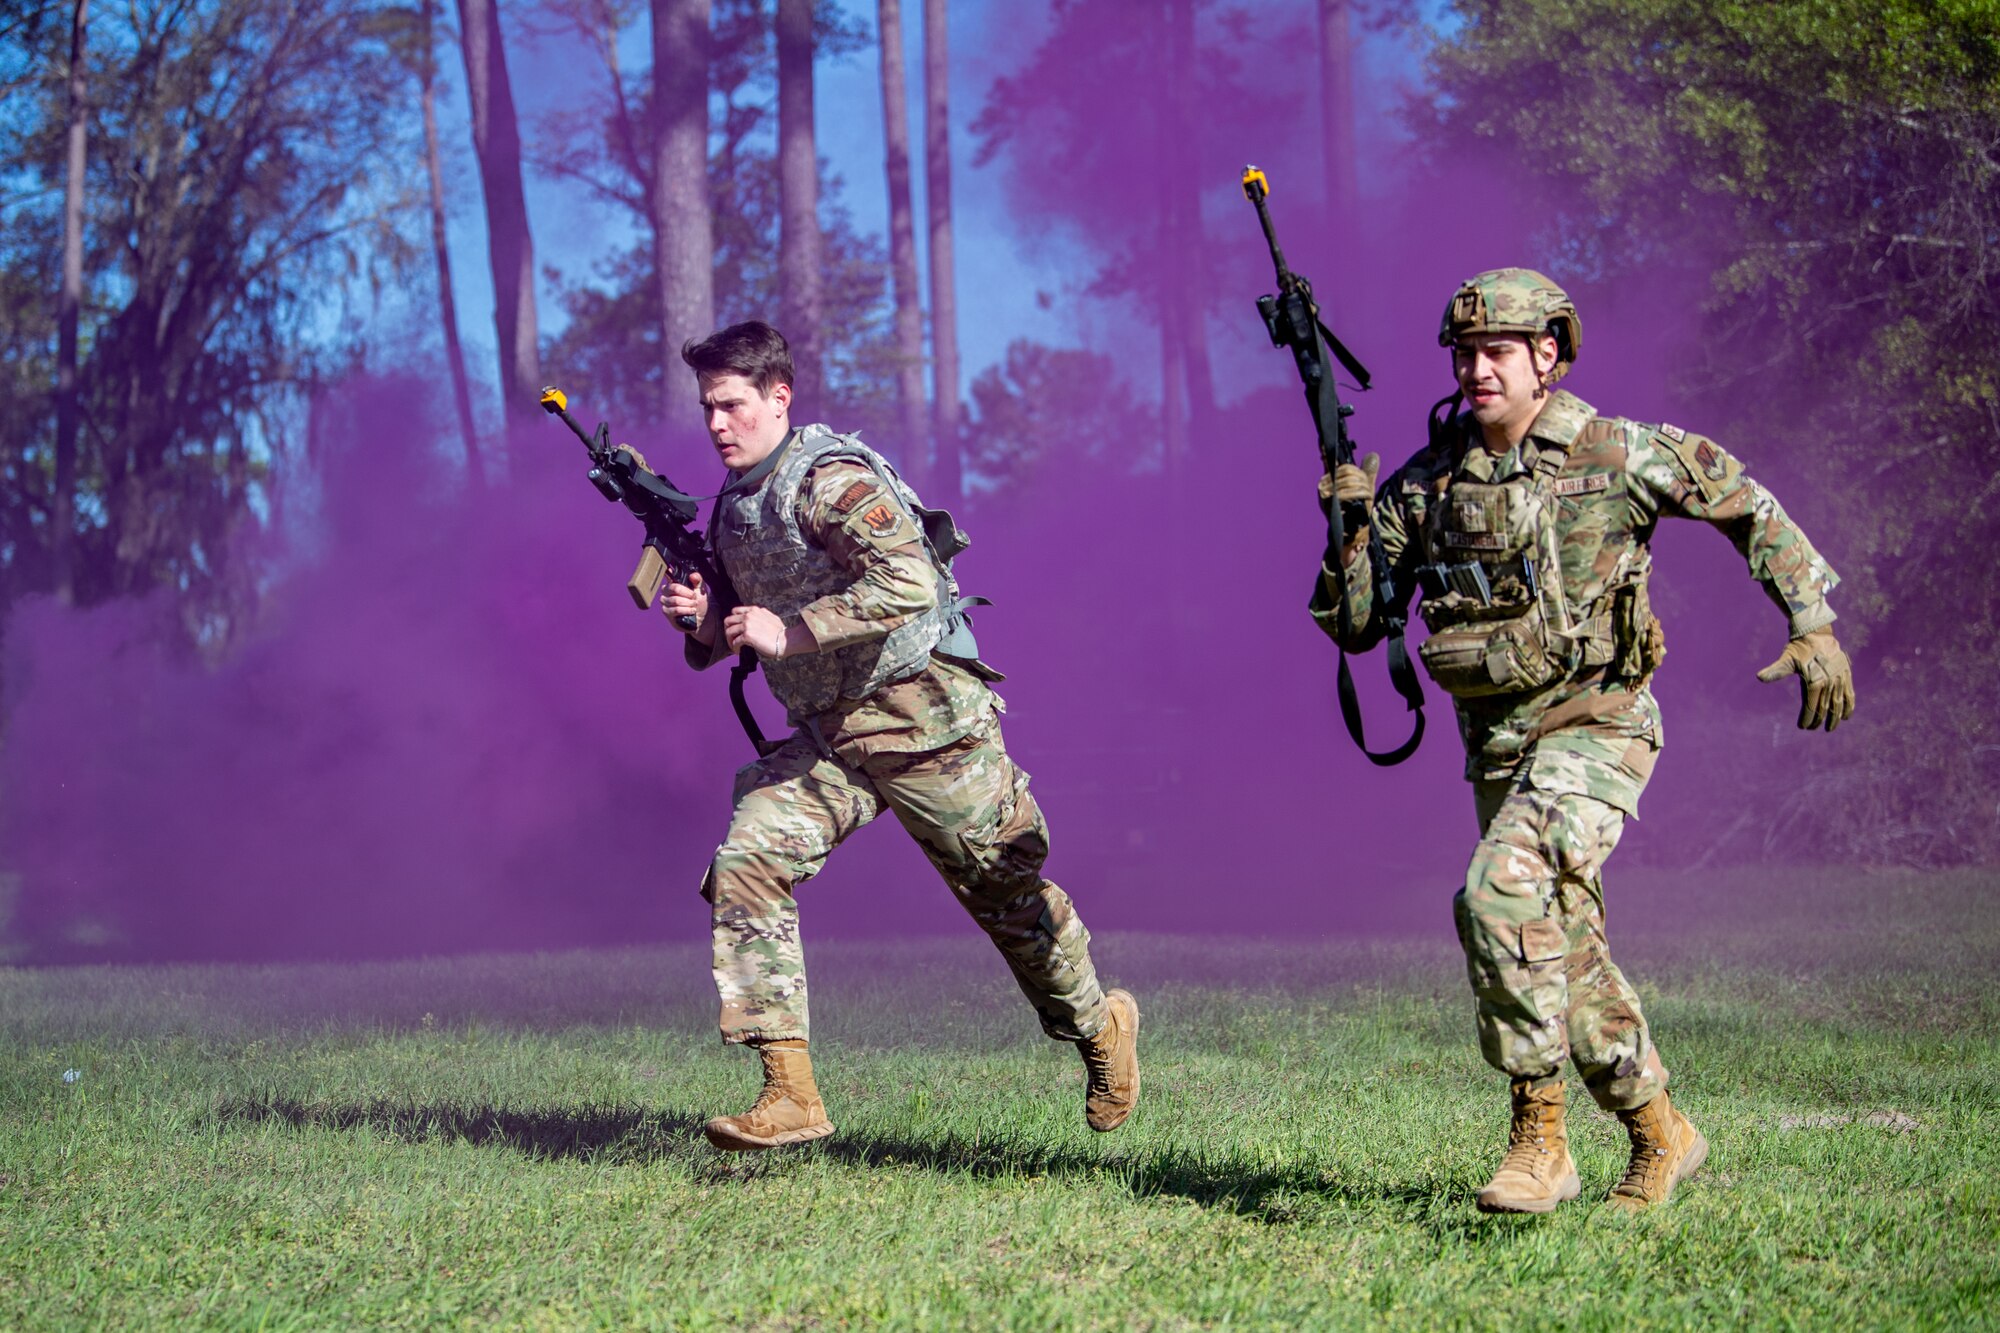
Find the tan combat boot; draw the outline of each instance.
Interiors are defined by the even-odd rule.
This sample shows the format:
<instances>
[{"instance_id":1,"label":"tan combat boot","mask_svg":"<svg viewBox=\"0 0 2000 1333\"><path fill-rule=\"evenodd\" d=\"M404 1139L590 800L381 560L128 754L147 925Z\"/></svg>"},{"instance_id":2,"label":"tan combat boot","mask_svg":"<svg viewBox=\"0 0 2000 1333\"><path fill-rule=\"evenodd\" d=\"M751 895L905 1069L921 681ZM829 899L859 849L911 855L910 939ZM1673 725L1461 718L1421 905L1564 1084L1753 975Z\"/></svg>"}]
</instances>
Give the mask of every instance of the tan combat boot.
<instances>
[{"instance_id":1,"label":"tan combat boot","mask_svg":"<svg viewBox=\"0 0 2000 1333\"><path fill-rule=\"evenodd\" d=\"M1108 1019L1098 1034L1077 1043L1087 1070L1085 1110L1089 1128L1101 1132L1115 1130L1125 1122L1136 1105L1141 1085L1137 1051L1139 1012L1134 996L1122 989L1113 989L1106 994Z\"/></svg>"},{"instance_id":2,"label":"tan combat boot","mask_svg":"<svg viewBox=\"0 0 2000 1333\"><path fill-rule=\"evenodd\" d=\"M1537 1090L1529 1079L1516 1079L1511 1083L1512 1111L1507 1152L1494 1176L1476 1197L1477 1206L1482 1212L1539 1213L1552 1211L1559 1203L1579 1196L1580 1180L1567 1146L1564 1084L1559 1079Z\"/></svg>"},{"instance_id":3,"label":"tan combat boot","mask_svg":"<svg viewBox=\"0 0 2000 1333\"><path fill-rule=\"evenodd\" d=\"M805 1141L828 1135L835 1129L827 1116L813 1077L807 1044L803 1039L766 1042L757 1048L763 1063L764 1083L761 1093L751 1109L743 1115L711 1118L705 1125L706 1136L716 1148L727 1151L757 1151Z\"/></svg>"},{"instance_id":4,"label":"tan combat boot","mask_svg":"<svg viewBox=\"0 0 2000 1333\"><path fill-rule=\"evenodd\" d=\"M1631 1144L1631 1157L1623 1179L1612 1190L1606 1202L1622 1211L1637 1212L1668 1201L1677 1183L1694 1175L1706 1159L1709 1144L1684 1114L1672 1106L1665 1091L1640 1108L1614 1113L1627 1129Z\"/></svg>"}]
</instances>

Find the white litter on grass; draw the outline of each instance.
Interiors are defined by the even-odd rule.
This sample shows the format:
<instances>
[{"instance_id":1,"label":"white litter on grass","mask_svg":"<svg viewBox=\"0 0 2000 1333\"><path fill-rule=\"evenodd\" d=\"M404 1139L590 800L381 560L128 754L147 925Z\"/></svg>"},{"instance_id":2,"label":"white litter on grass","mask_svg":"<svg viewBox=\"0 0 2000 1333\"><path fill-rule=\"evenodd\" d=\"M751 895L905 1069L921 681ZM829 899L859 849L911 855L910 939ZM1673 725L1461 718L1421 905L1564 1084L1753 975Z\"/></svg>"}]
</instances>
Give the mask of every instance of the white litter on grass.
<instances>
[{"instance_id":1,"label":"white litter on grass","mask_svg":"<svg viewBox=\"0 0 2000 1333\"><path fill-rule=\"evenodd\" d=\"M1880 1111L1862 1115L1838 1114L1787 1115L1778 1118L1778 1129L1785 1130L1838 1127L1857 1123L1901 1133L1911 1132L1920 1127L1920 1122L1913 1117L1899 1111Z\"/></svg>"},{"instance_id":2,"label":"white litter on grass","mask_svg":"<svg viewBox=\"0 0 2000 1333\"><path fill-rule=\"evenodd\" d=\"M82 1071L73 1068L64 1070L62 1077L64 1084L74 1084L82 1077Z\"/></svg>"}]
</instances>

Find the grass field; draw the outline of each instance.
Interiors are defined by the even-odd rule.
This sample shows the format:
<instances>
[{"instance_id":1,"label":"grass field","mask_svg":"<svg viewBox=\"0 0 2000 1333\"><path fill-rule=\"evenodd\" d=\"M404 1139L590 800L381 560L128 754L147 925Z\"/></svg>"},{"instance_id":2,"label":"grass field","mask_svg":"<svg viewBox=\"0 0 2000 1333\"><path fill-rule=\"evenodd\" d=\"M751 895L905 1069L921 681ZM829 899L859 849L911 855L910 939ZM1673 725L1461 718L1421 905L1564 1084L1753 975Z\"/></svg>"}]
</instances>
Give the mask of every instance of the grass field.
<instances>
[{"instance_id":1,"label":"grass field","mask_svg":"<svg viewBox=\"0 0 2000 1333\"><path fill-rule=\"evenodd\" d=\"M1613 884L1612 941L1640 986L1682 1102L1714 1144L1708 1167L1663 1210L1630 1220L1595 1204L1623 1166L1623 1132L1585 1101L1569 1119L1586 1197L1545 1218L1484 1218L1471 1207L1505 1132L1505 1083L1478 1060L1461 968L1443 922L1435 940L1311 943L1100 935L1099 967L1141 997L1146 1095L1131 1125L1105 1137L1083 1128L1075 1052L1042 1039L982 940L813 946L817 1066L838 1134L815 1145L746 1159L719 1156L699 1136L701 1119L748 1104L755 1061L716 1043L704 957L684 948L319 967L0 970L0 1322L15 1327L647 1326L684 1328L973 1327L1973 1327L2000 1324L2000 883L1992 876L1786 872L1780 901L1770 876L1626 877Z\"/></svg>"}]
</instances>

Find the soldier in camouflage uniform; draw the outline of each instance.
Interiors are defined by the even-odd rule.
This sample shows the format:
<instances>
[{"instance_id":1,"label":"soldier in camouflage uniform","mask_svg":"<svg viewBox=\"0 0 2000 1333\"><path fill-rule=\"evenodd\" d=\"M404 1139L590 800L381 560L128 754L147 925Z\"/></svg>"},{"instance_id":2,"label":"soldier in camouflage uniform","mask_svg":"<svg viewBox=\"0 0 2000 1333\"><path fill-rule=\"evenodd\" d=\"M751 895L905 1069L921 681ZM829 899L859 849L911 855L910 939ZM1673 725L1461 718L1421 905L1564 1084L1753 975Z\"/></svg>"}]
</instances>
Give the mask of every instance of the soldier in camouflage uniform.
<instances>
[{"instance_id":1,"label":"soldier in camouflage uniform","mask_svg":"<svg viewBox=\"0 0 2000 1333\"><path fill-rule=\"evenodd\" d=\"M673 624L688 616L687 658L702 670L747 646L755 651L796 732L736 776L733 819L701 886L712 907L713 956L724 1040L758 1048L766 1073L763 1092L749 1112L708 1122L709 1140L726 1150L764 1149L832 1132L811 1073L806 980L794 887L813 876L841 840L886 810L894 813L1002 954L1049 1037L1078 1044L1086 1067L1086 1121L1096 1131L1116 1129L1136 1105L1138 1009L1127 991L1102 992L1090 958L1088 933L1063 890L1040 875L1049 844L1043 815L1002 740L994 672L979 661L947 563L965 542L946 514L925 510L879 454L820 425L790 426L792 364L783 338L765 323L730 326L682 351L698 380L711 438L734 479L717 503L708 533L738 604L712 603L700 579L669 585L661 607Z\"/></svg>"},{"instance_id":2,"label":"soldier in camouflage uniform","mask_svg":"<svg viewBox=\"0 0 2000 1333\"><path fill-rule=\"evenodd\" d=\"M1376 490L1374 455L1322 481L1323 500L1363 503L1400 588L1420 588L1428 637L1418 651L1432 680L1453 696L1482 836L1454 905L1486 1061L1510 1076L1513 1108L1508 1150L1477 1202L1482 1211L1544 1212L1581 1192L1564 1131L1563 1061L1573 1062L1593 1098L1628 1127L1632 1159L1609 1201L1630 1210L1660 1202L1705 1159L1708 1144L1667 1096L1668 1077L1634 992L1606 949L1601 871L1648 781L1662 742L1661 715L1648 683L1666 648L1647 596L1651 535L1662 516L1701 520L1726 533L1788 623L1790 645L1759 679L1803 678L1802 728L1833 728L1853 712L1852 671L1831 630L1835 574L1771 494L1714 442L1676 427L1609 417L1553 385L1577 358L1581 322L1565 293L1530 269L1480 273L1454 293L1440 328L1467 411L1440 416L1430 444ZM1355 652L1382 640L1363 526L1341 554L1345 578L1323 567L1312 614L1337 638L1336 599L1346 592Z\"/></svg>"}]
</instances>

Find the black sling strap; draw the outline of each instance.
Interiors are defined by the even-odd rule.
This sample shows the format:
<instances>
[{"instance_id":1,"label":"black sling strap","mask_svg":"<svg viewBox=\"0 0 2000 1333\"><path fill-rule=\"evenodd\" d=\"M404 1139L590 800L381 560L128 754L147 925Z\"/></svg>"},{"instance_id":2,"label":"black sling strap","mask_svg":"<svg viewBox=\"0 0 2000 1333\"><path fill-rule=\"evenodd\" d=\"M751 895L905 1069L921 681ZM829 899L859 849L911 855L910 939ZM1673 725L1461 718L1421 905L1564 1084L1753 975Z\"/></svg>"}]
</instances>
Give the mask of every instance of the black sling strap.
<instances>
[{"instance_id":1,"label":"black sling strap","mask_svg":"<svg viewBox=\"0 0 2000 1333\"><path fill-rule=\"evenodd\" d=\"M1368 371L1323 324L1308 280L1288 269L1268 207L1269 182L1262 170L1246 166L1242 178L1243 193L1255 206L1275 269L1278 293L1259 297L1256 304L1273 345L1291 350L1315 424L1323 468L1330 486L1339 466L1355 463L1355 452L1344 422L1353 409L1339 402L1332 362L1337 361L1364 391L1370 386ZM1372 616L1379 617L1388 638L1388 663L1392 684L1415 716L1411 735L1400 747L1379 753L1368 748L1345 645L1353 633L1345 560L1346 526L1338 497L1327 495L1328 553L1323 563L1334 571L1338 661L1337 684L1340 710L1349 734L1368 760L1381 767L1400 763L1416 751L1424 732L1423 694L1404 644L1404 614L1411 589L1397 590L1377 529L1370 532L1368 547Z\"/></svg>"},{"instance_id":2,"label":"black sling strap","mask_svg":"<svg viewBox=\"0 0 2000 1333\"><path fill-rule=\"evenodd\" d=\"M1380 752L1369 749L1358 696L1343 645L1339 647L1336 685L1341 716L1352 740L1372 764L1385 767L1402 763L1416 751L1424 734L1423 692L1410 659L1405 640L1407 590L1399 595L1377 531L1369 532L1368 555L1372 586L1372 615L1380 617L1387 637L1386 655L1391 683L1414 716L1412 733L1399 747ZM1329 365L1328 351L1366 388L1368 373L1318 318L1315 308L1310 316L1314 341L1312 362L1316 373L1307 374L1306 392L1331 478L1339 449L1328 447L1328 441L1344 437L1344 417L1353 410L1340 404ZM1338 497L1328 497L1328 567L1335 570L1337 643L1342 644L1352 635L1352 619L1347 593L1346 526ZM1351 443L1344 451L1352 458ZM1303 357L1300 371L1307 372Z\"/></svg>"}]
</instances>

